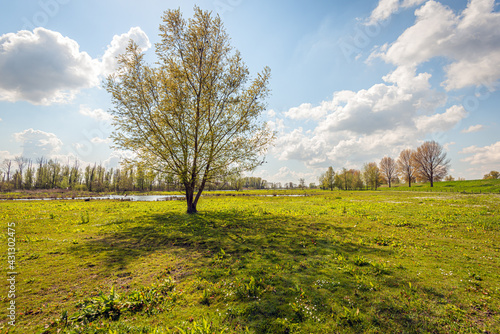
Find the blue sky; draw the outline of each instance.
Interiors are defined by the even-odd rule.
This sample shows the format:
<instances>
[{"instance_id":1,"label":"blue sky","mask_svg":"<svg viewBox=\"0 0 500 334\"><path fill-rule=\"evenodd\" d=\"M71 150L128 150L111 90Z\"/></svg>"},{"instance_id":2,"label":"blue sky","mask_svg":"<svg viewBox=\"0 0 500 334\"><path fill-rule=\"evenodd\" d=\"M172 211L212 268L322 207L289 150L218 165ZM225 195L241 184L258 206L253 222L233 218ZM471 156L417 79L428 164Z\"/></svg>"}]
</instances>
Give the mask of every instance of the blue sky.
<instances>
[{"instance_id":1,"label":"blue sky","mask_svg":"<svg viewBox=\"0 0 500 334\"><path fill-rule=\"evenodd\" d=\"M468 179L480 178L491 170L500 170L500 5L493 0L427 1L423 0L281 1L213 0L195 2L202 8L220 14L234 47L239 50L254 76L268 65L272 72L268 108L263 117L277 132L276 144L268 151L267 162L252 173L273 182L297 182L301 177L312 183L330 165L337 170L343 167L360 169L365 162L378 162L386 155L396 158L403 148L415 148L426 140L435 140L445 147L451 162L451 175ZM3 2L0 6L0 162L20 154L33 159L40 156L64 161L77 159L83 163L99 162L115 167L124 152L112 151L109 136L112 130L107 111L112 107L109 95L100 87L103 79L116 67L115 58L132 38L146 50L148 61L154 62L154 45L158 40L158 28L164 10L180 8L186 17L192 17L194 1L105 1L41 0Z\"/></svg>"}]
</instances>

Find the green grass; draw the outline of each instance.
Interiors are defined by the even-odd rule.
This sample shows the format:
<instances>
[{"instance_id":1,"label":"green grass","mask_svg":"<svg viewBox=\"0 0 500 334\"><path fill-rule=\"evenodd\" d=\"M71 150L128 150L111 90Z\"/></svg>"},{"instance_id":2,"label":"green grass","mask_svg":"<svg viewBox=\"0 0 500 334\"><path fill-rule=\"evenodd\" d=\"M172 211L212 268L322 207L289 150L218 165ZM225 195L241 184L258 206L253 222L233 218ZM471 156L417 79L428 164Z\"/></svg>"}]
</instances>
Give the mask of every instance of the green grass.
<instances>
[{"instance_id":1,"label":"green grass","mask_svg":"<svg viewBox=\"0 0 500 334\"><path fill-rule=\"evenodd\" d=\"M435 182L433 187L431 188L429 183L415 183L410 187L406 184L403 183L395 185L390 188L384 187L385 190L412 191L424 191L447 192L452 192L475 193L475 194L482 193L495 193L500 194L500 179L493 179L491 180L473 180L459 181Z\"/></svg>"},{"instance_id":2,"label":"green grass","mask_svg":"<svg viewBox=\"0 0 500 334\"><path fill-rule=\"evenodd\" d=\"M7 264L7 223L16 222L16 276L17 317L14 329L7 324L6 310L9 299L2 292L0 333L7 333L294 333L494 333L500 331L500 207L498 195L475 195L444 193L384 192L314 192L312 197L291 197L223 196L202 198L199 204L200 214L193 216L185 214L185 203L181 201L164 202L66 201L0 202L1 240L1 262Z\"/></svg>"}]
</instances>

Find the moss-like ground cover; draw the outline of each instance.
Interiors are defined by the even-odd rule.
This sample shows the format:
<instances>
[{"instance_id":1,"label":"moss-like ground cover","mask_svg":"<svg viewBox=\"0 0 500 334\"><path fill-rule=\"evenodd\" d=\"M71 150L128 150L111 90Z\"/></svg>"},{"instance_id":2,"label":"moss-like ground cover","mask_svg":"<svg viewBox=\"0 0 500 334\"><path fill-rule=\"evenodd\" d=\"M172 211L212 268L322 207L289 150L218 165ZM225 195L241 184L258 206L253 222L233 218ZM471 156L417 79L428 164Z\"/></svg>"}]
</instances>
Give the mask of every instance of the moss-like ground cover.
<instances>
[{"instance_id":1,"label":"moss-like ground cover","mask_svg":"<svg viewBox=\"0 0 500 334\"><path fill-rule=\"evenodd\" d=\"M185 214L185 202L51 201L0 201L1 240L0 260L7 269L8 223L15 222L16 244L16 327L7 323L7 281L2 284L0 311L0 333L241 333L484 333L499 333L500 326L500 197L496 195L480 195L379 191L375 192L314 192L312 197L242 197L224 196L203 198L199 205L200 213L193 216Z\"/></svg>"}]
</instances>

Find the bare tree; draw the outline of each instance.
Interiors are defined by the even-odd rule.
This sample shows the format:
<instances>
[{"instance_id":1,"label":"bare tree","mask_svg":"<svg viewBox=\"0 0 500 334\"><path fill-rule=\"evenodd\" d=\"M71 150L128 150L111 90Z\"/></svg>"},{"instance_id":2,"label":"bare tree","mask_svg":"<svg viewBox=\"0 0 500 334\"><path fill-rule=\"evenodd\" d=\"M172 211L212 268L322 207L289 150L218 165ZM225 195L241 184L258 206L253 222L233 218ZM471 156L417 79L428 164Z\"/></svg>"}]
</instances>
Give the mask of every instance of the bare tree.
<instances>
[{"instance_id":1,"label":"bare tree","mask_svg":"<svg viewBox=\"0 0 500 334\"><path fill-rule=\"evenodd\" d=\"M23 172L25 167L28 162L28 159L27 159L22 156L16 156L14 159L15 163L16 162L18 169L17 168L19 175L19 184L18 186L20 190L22 188L23 176Z\"/></svg>"},{"instance_id":2,"label":"bare tree","mask_svg":"<svg viewBox=\"0 0 500 334\"><path fill-rule=\"evenodd\" d=\"M380 161L379 166L380 172L383 178L388 182L388 186L391 187L391 183L395 178L397 174L396 171L396 164L395 160L390 157L385 157Z\"/></svg>"},{"instance_id":3,"label":"bare tree","mask_svg":"<svg viewBox=\"0 0 500 334\"><path fill-rule=\"evenodd\" d=\"M6 159L4 159L2 166L3 169L5 173L6 177L6 182L8 182L10 181L10 177L12 165L12 160Z\"/></svg>"},{"instance_id":4,"label":"bare tree","mask_svg":"<svg viewBox=\"0 0 500 334\"><path fill-rule=\"evenodd\" d=\"M433 187L434 182L442 180L448 173L450 160L446 156L446 152L443 151L443 147L435 141L427 141L422 144L413 154L412 158L417 176L430 182L431 187Z\"/></svg>"},{"instance_id":5,"label":"bare tree","mask_svg":"<svg viewBox=\"0 0 500 334\"><path fill-rule=\"evenodd\" d=\"M414 153L414 151L410 149L406 149L401 152L397 161L397 170L399 174L402 178L408 182L408 186L411 187L411 184L414 178L415 170L413 163L412 157Z\"/></svg>"}]
</instances>

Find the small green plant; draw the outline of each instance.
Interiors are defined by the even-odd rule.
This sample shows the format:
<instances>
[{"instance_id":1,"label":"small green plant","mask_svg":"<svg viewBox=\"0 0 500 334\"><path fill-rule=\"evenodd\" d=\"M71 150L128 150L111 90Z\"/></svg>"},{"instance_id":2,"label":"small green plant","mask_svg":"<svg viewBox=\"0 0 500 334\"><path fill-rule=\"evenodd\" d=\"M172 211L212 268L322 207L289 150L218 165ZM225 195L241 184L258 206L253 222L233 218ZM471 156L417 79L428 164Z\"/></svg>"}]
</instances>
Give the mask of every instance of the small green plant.
<instances>
[{"instance_id":1,"label":"small green plant","mask_svg":"<svg viewBox=\"0 0 500 334\"><path fill-rule=\"evenodd\" d=\"M209 306L210 304L210 300L212 296L211 295L210 290L206 289L204 289L202 293L202 300L200 302L201 304Z\"/></svg>"},{"instance_id":2,"label":"small green plant","mask_svg":"<svg viewBox=\"0 0 500 334\"><path fill-rule=\"evenodd\" d=\"M134 313L137 312L142 311L149 315L157 313L164 310L160 306L166 299L169 293L174 290L173 280L169 277L158 284L154 284L150 287L143 287L137 291L133 291L128 297L127 301L122 305L130 311ZM171 294L171 297L175 298L175 294Z\"/></svg>"},{"instance_id":3,"label":"small green plant","mask_svg":"<svg viewBox=\"0 0 500 334\"><path fill-rule=\"evenodd\" d=\"M387 264L384 262L372 262L370 263L374 271L375 275L384 275L389 273L389 270Z\"/></svg>"},{"instance_id":4,"label":"small green plant","mask_svg":"<svg viewBox=\"0 0 500 334\"><path fill-rule=\"evenodd\" d=\"M80 217L81 219L80 224L88 224L90 220L88 211L86 211L85 214L85 216L83 212L81 212Z\"/></svg>"},{"instance_id":5,"label":"small green plant","mask_svg":"<svg viewBox=\"0 0 500 334\"><path fill-rule=\"evenodd\" d=\"M353 263L357 266L366 266L370 264L370 261L363 256L362 255L358 255L353 259Z\"/></svg>"},{"instance_id":6,"label":"small green plant","mask_svg":"<svg viewBox=\"0 0 500 334\"><path fill-rule=\"evenodd\" d=\"M264 284L262 279L256 280L252 275L248 282L237 280L236 283L236 289L235 294L238 299L255 298L259 298L264 291Z\"/></svg>"},{"instance_id":7,"label":"small green plant","mask_svg":"<svg viewBox=\"0 0 500 334\"><path fill-rule=\"evenodd\" d=\"M155 314L164 310L161 306L168 300L173 304L176 300L177 296L174 292L175 288L174 281L169 277L160 282L149 287L143 287L138 290L131 292L128 296L124 297L119 296L115 291L114 287L112 287L110 293L106 295L101 291L98 297L86 299L76 305L80 310L69 319L73 322L80 322L86 324L90 323L101 318L110 319L114 321L119 319L124 312L134 313L143 312L148 315Z\"/></svg>"},{"instance_id":8,"label":"small green plant","mask_svg":"<svg viewBox=\"0 0 500 334\"><path fill-rule=\"evenodd\" d=\"M214 266L218 266L220 267L225 266L228 260L228 256L227 256L225 251L221 248L219 252L213 256L212 260L212 264L213 262Z\"/></svg>"},{"instance_id":9,"label":"small green plant","mask_svg":"<svg viewBox=\"0 0 500 334\"><path fill-rule=\"evenodd\" d=\"M353 309L355 308L350 308L343 306L343 312L337 316L337 321L340 323L345 326L350 326L352 327L357 325L358 324L362 321L359 308Z\"/></svg>"},{"instance_id":10,"label":"small green plant","mask_svg":"<svg viewBox=\"0 0 500 334\"><path fill-rule=\"evenodd\" d=\"M106 296L102 291L99 295L99 297L86 299L78 304L77 307L81 310L71 317L72 321L87 323L89 323L101 317L108 318L112 320L116 320L120 317L121 311L120 297L116 293L114 287L112 287L110 293Z\"/></svg>"}]
</instances>

